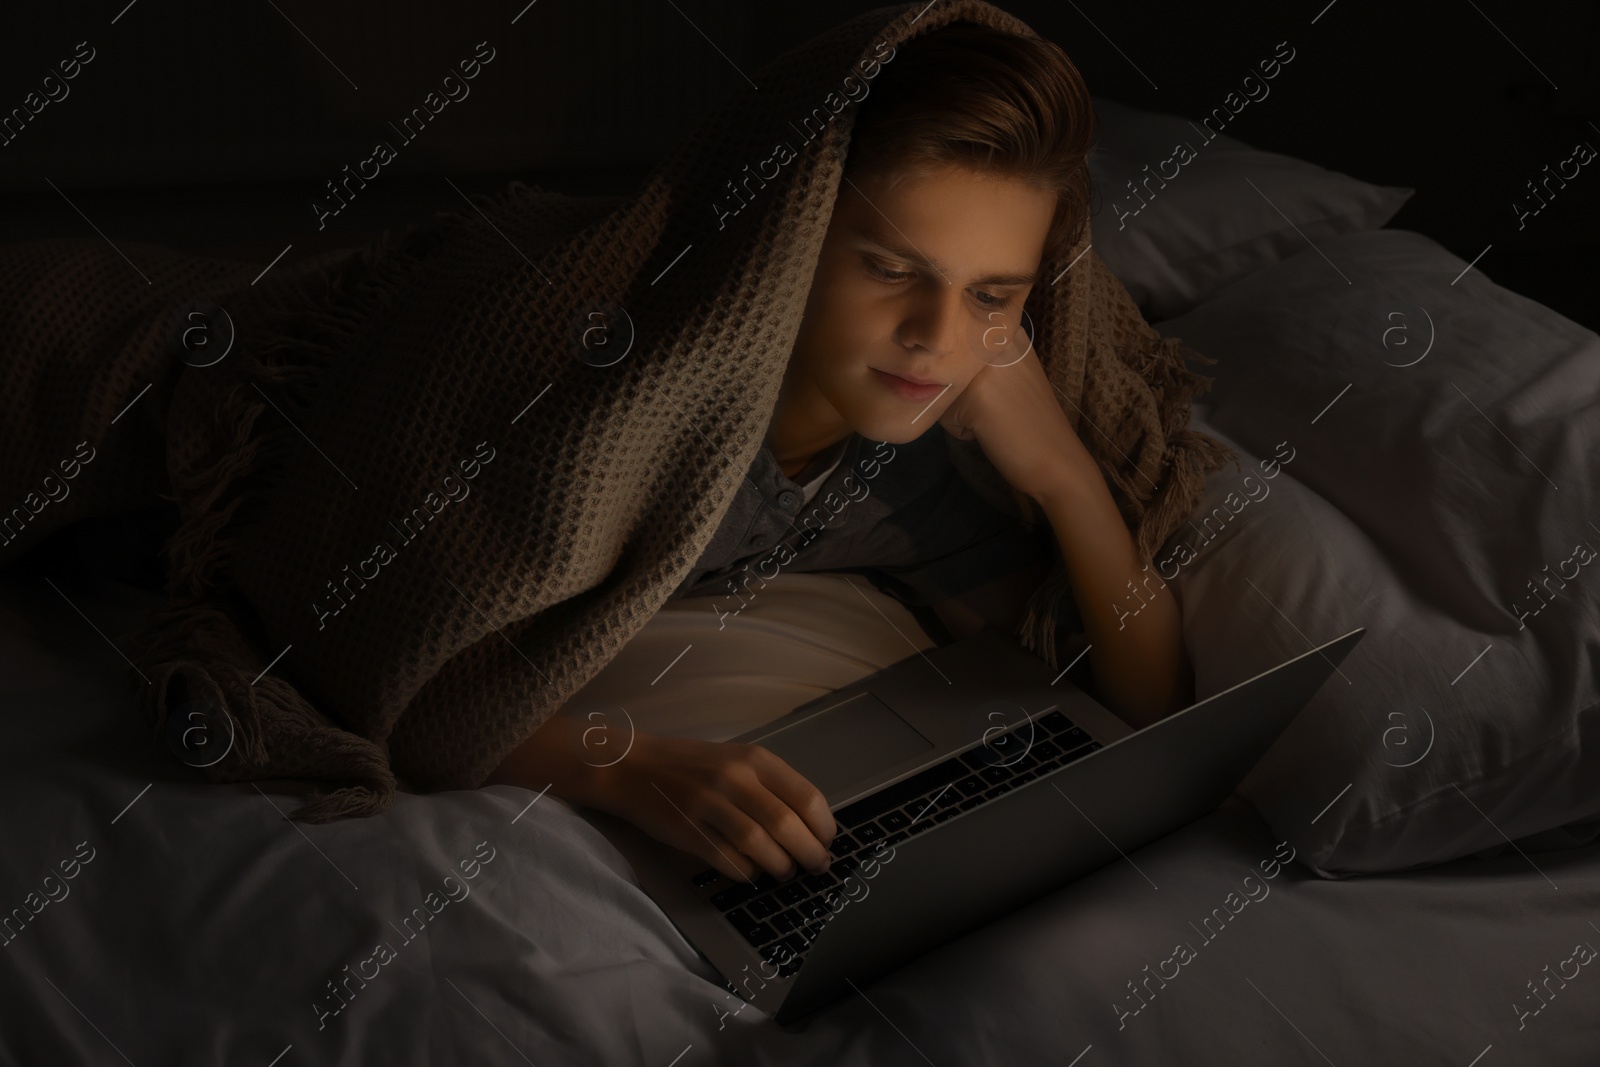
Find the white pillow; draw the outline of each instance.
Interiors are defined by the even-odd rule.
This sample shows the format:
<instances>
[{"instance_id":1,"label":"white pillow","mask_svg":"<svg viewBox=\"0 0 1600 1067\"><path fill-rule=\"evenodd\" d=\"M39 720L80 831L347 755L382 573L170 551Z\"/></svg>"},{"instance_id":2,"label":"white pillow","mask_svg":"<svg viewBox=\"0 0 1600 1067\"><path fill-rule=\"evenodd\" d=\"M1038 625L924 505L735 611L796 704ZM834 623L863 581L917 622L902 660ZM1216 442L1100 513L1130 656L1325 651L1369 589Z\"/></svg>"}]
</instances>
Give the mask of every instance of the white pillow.
<instances>
[{"instance_id":1,"label":"white pillow","mask_svg":"<svg viewBox=\"0 0 1600 1067\"><path fill-rule=\"evenodd\" d=\"M726 593L679 597L668 601L594 678L564 704L561 713L618 731L596 730L586 740L598 761L618 757L632 732L724 742L777 719L791 710L936 644L904 605L858 574L789 571L743 593L751 599L735 613L742 600ZM614 737L610 753L603 748Z\"/></svg>"},{"instance_id":2,"label":"white pillow","mask_svg":"<svg viewBox=\"0 0 1600 1067\"><path fill-rule=\"evenodd\" d=\"M1095 249L1133 296L1148 320L1157 321L1183 314L1228 284L1335 235L1379 229L1393 217L1416 190L1371 184L1293 157L1259 150L1199 122L1094 98L1101 133L1088 163L1096 189L1096 209L1090 223Z\"/></svg>"},{"instance_id":3,"label":"white pillow","mask_svg":"<svg viewBox=\"0 0 1600 1067\"><path fill-rule=\"evenodd\" d=\"M1567 826L1569 844L1597 836L1600 816L1600 428L1600 337L1547 308L1502 288L1424 235L1387 230L1339 237L1238 282L1161 330L1217 361L1213 389L1195 409L1195 427L1224 437L1241 452L1244 467L1213 472L1199 516L1223 506L1217 537L1203 545L1193 529L1174 535L1157 566L1186 538L1195 553L1174 575L1201 698L1361 625L1368 633L1239 788L1310 868L1330 877L1434 864ZM1568 576L1539 609L1526 583L1558 571ZM1257 461L1291 455L1269 481ZM1575 563L1579 543L1598 553L1588 564Z\"/></svg>"}]
</instances>

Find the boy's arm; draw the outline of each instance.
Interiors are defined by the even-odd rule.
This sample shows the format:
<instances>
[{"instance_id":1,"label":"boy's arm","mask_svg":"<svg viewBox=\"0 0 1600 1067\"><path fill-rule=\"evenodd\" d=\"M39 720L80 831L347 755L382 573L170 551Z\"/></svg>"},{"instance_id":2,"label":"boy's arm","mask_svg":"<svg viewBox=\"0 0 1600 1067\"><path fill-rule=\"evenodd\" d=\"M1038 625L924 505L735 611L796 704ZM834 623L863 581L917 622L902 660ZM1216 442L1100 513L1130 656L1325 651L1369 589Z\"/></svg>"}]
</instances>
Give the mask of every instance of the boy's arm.
<instances>
[{"instance_id":1,"label":"boy's arm","mask_svg":"<svg viewBox=\"0 0 1600 1067\"><path fill-rule=\"evenodd\" d=\"M1064 451L1054 486L1033 494L1054 529L1090 645L1088 656L1097 696L1134 728L1145 726L1185 707L1193 700L1192 670L1184 646L1180 613L1170 590L1163 584L1132 618L1120 617L1115 607L1126 600L1128 590L1147 577L1129 533L1096 466L1082 447Z\"/></svg>"},{"instance_id":2,"label":"boy's arm","mask_svg":"<svg viewBox=\"0 0 1600 1067\"><path fill-rule=\"evenodd\" d=\"M987 458L1012 487L1035 500L1047 516L1058 543L1090 646L1087 652L1095 696L1134 727L1145 726L1189 704L1192 683L1177 604L1164 586L1129 622L1116 614L1132 582L1135 587L1148 575L1097 464L1068 421L1037 356L1031 352L1007 365L983 367L939 418L940 424L957 439L977 439Z\"/></svg>"}]
</instances>

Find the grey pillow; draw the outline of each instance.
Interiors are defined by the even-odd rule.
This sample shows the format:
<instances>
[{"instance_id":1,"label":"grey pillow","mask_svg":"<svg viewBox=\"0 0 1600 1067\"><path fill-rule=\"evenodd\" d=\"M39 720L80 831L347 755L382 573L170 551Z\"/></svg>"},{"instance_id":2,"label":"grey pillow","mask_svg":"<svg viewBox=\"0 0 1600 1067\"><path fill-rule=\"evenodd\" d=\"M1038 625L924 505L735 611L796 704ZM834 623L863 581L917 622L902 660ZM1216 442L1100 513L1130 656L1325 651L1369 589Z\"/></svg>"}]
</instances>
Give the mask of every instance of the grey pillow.
<instances>
[{"instance_id":1,"label":"grey pillow","mask_svg":"<svg viewBox=\"0 0 1600 1067\"><path fill-rule=\"evenodd\" d=\"M1238 789L1313 870L1327 877L1421 867L1535 837L1527 850L1600 837L1600 336L1506 289L1423 235L1387 230L1339 237L1231 285L1198 309L1160 328L1216 360L1214 388L1195 409L1195 425L1238 447L1244 465L1213 473L1195 525L1175 533L1155 562L1179 598L1201 698L1362 625L1367 634Z\"/></svg>"},{"instance_id":2,"label":"grey pillow","mask_svg":"<svg viewBox=\"0 0 1600 1067\"><path fill-rule=\"evenodd\" d=\"M1088 163L1098 196L1091 226L1095 249L1127 287L1147 318L1154 321L1185 313L1224 286L1332 236L1382 228L1416 190L1411 188L1374 185L1286 155L1258 150L1217 130L1175 115L1147 111L1101 98L1093 99L1101 134Z\"/></svg>"}]
</instances>

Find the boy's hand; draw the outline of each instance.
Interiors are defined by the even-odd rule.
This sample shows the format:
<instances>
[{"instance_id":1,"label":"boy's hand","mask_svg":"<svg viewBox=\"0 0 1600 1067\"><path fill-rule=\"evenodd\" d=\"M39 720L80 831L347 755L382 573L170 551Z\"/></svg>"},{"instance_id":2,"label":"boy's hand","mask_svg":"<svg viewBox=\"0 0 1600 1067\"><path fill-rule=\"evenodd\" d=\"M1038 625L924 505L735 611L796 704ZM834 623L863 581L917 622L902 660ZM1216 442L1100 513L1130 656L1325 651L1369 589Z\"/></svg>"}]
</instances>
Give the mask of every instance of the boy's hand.
<instances>
[{"instance_id":1,"label":"boy's hand","mask_svg":"<svg viewBox=\"0 0 1600 1067\"><path fill-rule=\"evenodd\" d=\"M585 802L629 821L662 842L699 857L729 877L751 883L763 870L780 880L793 876L801 866L815 873L826 869L831 860L827 849L838 830L823 793L778 756L759 745L714 742L639 734L627 756L605 771L600 785Z\"/></svg>"},{"instance_id":2,"label":"boy's hand","mask_svg":"<svg viewBox=\"0 0 1600 1067\"><path fill-rule=\"evenodd\" d=\"M1086 450L1069 424L1036 353L1031 352L1004 365L985 365L940 417L941 427L962 441L976 438L993 467L1015 488L1036 500L1058 489L1076 471L1096 469Z\"/></svg>"}]
</instances>

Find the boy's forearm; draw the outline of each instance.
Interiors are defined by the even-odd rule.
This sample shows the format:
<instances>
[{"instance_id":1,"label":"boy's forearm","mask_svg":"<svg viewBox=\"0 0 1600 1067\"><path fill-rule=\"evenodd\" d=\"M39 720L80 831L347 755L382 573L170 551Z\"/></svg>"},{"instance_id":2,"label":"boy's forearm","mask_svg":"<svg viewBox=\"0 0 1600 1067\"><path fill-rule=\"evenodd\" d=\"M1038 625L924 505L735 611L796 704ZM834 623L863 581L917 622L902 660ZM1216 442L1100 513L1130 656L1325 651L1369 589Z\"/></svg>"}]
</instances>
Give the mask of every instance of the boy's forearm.
<instances>
[{"instance_id":1,"label":"boy's forearm","mask_svg":"<svg viewBox=\"0 0 1600 1067\"><path fill-rule=\"evenodd\" d=\"M486 780L485 784L511 784L542 790L568 801L595 807L605 787L608 768L594 765L600 758L585 759L584 732L596 726L584 720L558 713L553 715L499 764Z\"/></svg>"},{"instance_id":2,"label":"boy's forearm","mask_svg":"<svg viewBox=\"0 0 1600 1067\"><path fill-rule=\"evenodd\" d=\"M1169 590L1162 586L1139 612L1135 623L1127 624L1115 612L1131 581L1136 585L1148 575L1098 468L1083 450L1082 455L1063 461L1061 475L1050 490L1035 495L1055 533L1090 645L1088 656L1096 687L1109 707L1138 729L1188 705L1192 697L1191 669L1183 642L1180 612Z\"/></svg>"}]
</instances>

